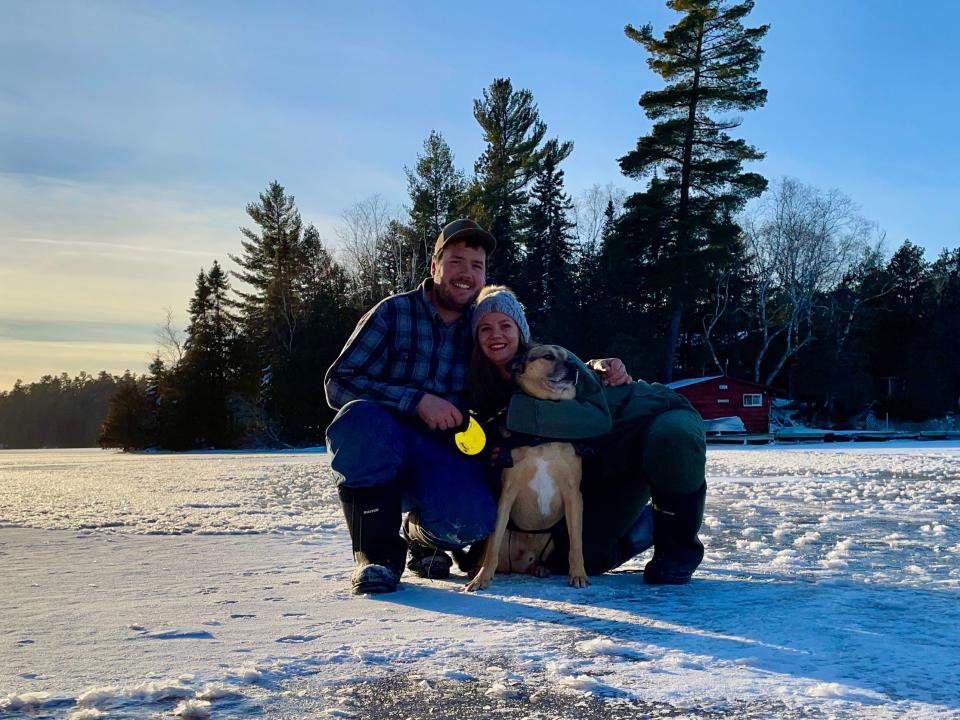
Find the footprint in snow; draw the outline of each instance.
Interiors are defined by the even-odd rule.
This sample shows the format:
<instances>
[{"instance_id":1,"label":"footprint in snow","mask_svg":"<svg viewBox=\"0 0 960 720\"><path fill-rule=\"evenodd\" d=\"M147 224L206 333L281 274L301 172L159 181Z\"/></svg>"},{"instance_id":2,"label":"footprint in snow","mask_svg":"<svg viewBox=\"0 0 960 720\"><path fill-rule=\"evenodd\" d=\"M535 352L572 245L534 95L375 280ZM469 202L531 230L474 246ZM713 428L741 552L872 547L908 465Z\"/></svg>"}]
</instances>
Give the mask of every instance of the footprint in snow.
<instances>
[{"instance_id":1,"label":"footprint in snow","mask_svg":"<svg viewBox=\"0 0 960 720\"><path fill-rule=\"evenodd\" d=\"M289 635L278 638L275 642L289 644L298 644L311 642L320 636L314 635Z\"/></svg>"},{"instance_id":2,"label":"footprint in snow","mask_svg":"<svg viewBox=\"0 0 960 720\"><path fill-rule=\"evenodd\" d=\"M203 630L188 630L173 630L154 632L149 632L138 635L136 639L161 640L198 639L214 639L214 637L210 632Z\"/></svg>"}]
</instances>

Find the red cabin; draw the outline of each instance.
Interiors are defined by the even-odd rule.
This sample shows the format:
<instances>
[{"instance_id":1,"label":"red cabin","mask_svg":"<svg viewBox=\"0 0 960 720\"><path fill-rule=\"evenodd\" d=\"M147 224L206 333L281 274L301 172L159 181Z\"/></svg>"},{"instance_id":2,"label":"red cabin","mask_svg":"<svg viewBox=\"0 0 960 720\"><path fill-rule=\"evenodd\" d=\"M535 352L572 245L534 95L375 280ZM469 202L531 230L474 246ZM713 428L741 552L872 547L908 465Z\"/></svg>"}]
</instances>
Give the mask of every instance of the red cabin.
<instances>
[{"instance_id":1,"label":"red cabin","mask_svg":"<svg viewBox=\"0 0 960 720\"><path fill-rule=\"evenodd\" d=\"M680 380L667 385L686 397L694 406L706 421L728 417L739 417L742 421L746 432L752 434L765 433L769 432L770 401L773 395L771 387L722 375Z\"/></svg>"}]
</instances>

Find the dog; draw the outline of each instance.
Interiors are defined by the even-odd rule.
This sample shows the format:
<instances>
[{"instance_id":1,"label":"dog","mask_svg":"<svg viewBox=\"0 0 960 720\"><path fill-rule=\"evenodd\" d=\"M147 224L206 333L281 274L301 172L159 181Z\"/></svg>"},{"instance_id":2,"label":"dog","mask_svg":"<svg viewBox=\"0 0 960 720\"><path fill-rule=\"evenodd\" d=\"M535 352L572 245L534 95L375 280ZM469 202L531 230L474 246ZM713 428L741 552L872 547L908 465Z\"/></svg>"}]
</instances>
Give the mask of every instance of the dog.
<instances>
[{"instance_id":1,"label":"dog","mask_svg":"<svg viewBox=\"0 0 960 720\"><path fill-rule=\"evenodd\" d=\"M546 578L551 573L543 562L551 544L550 529L565 518L570 541L568 582L572 586L580 589L590 584L585 570L582 540L582 497L580 489L583 462L570 442L548 442L531 446L516 447L511 452L513 466L504 469L501 478L502 485L494 533L487 539L479 569L466 586L467 592L489 588L496 571L527 573ZM570 400L576 396L577 367L562 347L535 344L508 366L518 387L529 396L544 400ZM504 540L512 520L510 542L505 545Z\"/></svg>"}]
</instances>

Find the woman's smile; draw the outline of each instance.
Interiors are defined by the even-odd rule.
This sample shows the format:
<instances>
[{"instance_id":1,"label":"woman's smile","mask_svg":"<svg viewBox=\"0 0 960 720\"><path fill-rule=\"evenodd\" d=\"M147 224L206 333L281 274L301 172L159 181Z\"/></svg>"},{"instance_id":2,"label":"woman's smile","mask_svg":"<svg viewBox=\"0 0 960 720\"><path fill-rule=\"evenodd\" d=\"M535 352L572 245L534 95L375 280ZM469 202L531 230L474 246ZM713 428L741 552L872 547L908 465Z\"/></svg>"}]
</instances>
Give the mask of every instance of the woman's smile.
<instances>
[{"instance_id":1,"label":"woman's smile","mask_svg":"<svg viewBox=\"0 0 960 720\"><path fill-rule=\"evenodd\" d=\"M482 319L477 328L477 341L484 356L503 373L505 373L505 366L516 355L519 345L519 330L515 322L508 315L498 312L490 312Z\"/></svg>"}]
</instances>

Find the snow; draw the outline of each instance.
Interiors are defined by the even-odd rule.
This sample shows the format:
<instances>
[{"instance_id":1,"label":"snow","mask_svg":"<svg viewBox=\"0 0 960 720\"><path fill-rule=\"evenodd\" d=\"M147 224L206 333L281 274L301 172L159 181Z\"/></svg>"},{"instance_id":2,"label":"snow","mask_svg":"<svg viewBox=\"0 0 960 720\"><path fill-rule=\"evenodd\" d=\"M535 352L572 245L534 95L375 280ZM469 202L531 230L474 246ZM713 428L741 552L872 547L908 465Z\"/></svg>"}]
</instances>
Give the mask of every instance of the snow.
<instances>
[{"instance_id":1,"label":"snow","mask_svg":"<svg viewBox=\"0 0 960 720\"><path fill-rule=\"evenodd\" d=\"M565 578L500 577L491 591L466 594L463 576L432 582L405 575L402 592L380 597L354 597L348 589L352 560L325 453L126 454L93 450L0 451L0 718L388 717L399 701L406 717L632 717L637 716L704 717L960 718L960 456L960 443L897 443L860 446L710 448L708 456L709 495L703 535L708 556L691 585L651 588L640 581L643 557L579 590L567 586Z\"/></svg>"}]
</instances>

